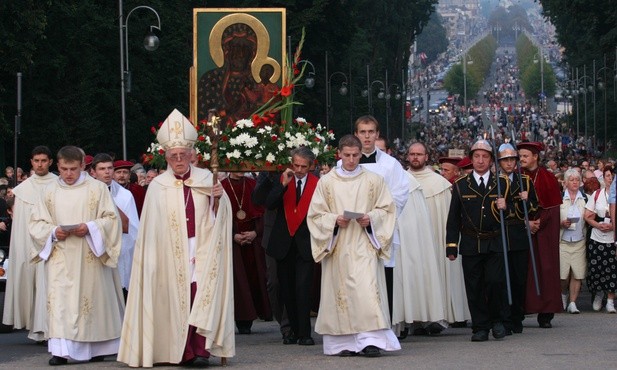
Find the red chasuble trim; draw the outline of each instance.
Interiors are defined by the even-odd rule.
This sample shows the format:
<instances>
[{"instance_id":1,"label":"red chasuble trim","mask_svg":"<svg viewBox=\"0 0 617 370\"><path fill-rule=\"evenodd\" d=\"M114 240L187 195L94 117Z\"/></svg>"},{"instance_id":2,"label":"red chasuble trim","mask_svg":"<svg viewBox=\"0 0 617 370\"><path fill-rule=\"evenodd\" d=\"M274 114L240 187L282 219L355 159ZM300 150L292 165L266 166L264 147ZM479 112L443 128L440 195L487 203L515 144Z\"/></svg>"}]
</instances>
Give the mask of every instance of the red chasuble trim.
<instances>
[{"instance_id":1,"label":"red chasuble trim","mask_svg":"<svg viewBox=\"0 0 617 370\"><path fill-rule=\"evenodd\" d=\"M318 181L317 177L310 173L307 176L306 183L299 202L296 206L296 187L294 181L289 183L283 197L285 214L286 219L290 236L294 236L300 225L307 215L309 206Z\"/></svg>"}]
</instances>

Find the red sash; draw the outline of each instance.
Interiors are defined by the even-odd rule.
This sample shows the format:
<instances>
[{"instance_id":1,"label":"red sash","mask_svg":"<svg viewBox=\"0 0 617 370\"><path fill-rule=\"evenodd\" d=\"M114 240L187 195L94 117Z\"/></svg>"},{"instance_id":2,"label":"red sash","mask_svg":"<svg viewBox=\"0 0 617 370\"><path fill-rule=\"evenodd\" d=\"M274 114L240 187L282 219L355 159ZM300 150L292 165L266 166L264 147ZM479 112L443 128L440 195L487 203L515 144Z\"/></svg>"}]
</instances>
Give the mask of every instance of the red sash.
<instances>
[{"instance_id":1,"label":"red sash","mask_svg":"<svg viewBox=\"0 0 617 370\"><path fill-rule=\"evenodd\" d=\"M294 236L300 225L307 215L309 206L318 181L317 177L310 173L307 175L307 179L299 202L296 206L296 187L293 181L289 183L283 197L285 214L286 219L290 236Z\"/></svg>"}]
</instances>

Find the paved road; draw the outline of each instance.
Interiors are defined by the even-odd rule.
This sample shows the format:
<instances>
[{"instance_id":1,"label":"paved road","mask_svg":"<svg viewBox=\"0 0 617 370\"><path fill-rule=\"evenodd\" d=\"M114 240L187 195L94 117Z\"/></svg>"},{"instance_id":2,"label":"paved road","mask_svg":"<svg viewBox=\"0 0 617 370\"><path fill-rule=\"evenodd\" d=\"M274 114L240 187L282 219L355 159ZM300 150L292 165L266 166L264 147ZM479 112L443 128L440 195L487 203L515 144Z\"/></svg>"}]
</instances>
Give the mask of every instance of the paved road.
<instances>
[{"instance_id":1,"label":"paved road","mask_svg":"<svg viewBox=\"0 0 617 370\"><path fill-rule=\"evenodd\" d=\"M470 343L471 329L447 329L441 335L429 337L409 337L401 342L403 350L386 354L380 358L342 358L322 355L321 336L314 334L317 345L308 347L295 345L283 346L275 322L256 322L252 335L236 336L237 355L229 360L228 368L239 369L400 369L406 368L423 369L564 369L603 369L614 368L617 361L617 315L591 311L589 294L583 293L579 300L580 315L557 314L553 329L541 329L537 327L535 317L531 316L526 320L523 334L516 334L499 341L492 340L482 343ZM24 331L18 331L8 334L0 334L0 368L6 369L25 368L50 368L47 364L49 357L45 346L35 344L28 340ZM101 363L70 365L67 368L129 368L110 358ZM211 361L211 368L221 368L217 358ZM157 370L174 367L157 366Z\"/></svg>"}]
</instances>

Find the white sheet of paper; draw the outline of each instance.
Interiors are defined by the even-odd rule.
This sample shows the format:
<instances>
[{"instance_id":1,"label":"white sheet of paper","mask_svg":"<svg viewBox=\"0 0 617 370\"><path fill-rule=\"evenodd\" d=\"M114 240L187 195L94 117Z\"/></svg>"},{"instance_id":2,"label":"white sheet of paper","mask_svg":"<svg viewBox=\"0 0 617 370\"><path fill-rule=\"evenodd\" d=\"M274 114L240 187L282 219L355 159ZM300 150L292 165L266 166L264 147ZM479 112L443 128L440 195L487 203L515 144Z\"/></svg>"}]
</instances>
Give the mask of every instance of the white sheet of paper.
<instances>
[{"instance_id":1,"label":"white sheet of paper","mask_svg":"<svg viewBox=\"0 0 617 370\"><path fill-rule=\"evenodd\" d=\"M63 231L68 232L72 231L78 228L79 226L79 224L75 224L73 225L61 225L59 226Z\"/></svg>"},{"instance_id":2,"label":"white sheet of paper","mask_svg":"<svg viewBox=\"0 0 617 370\"><path fill-rule=\"evenodd\" d=\"M344 211L343 217L347 219L358 219L362 217L363 217L364 214L350 211Z\"/></svg>"}]
</instances>

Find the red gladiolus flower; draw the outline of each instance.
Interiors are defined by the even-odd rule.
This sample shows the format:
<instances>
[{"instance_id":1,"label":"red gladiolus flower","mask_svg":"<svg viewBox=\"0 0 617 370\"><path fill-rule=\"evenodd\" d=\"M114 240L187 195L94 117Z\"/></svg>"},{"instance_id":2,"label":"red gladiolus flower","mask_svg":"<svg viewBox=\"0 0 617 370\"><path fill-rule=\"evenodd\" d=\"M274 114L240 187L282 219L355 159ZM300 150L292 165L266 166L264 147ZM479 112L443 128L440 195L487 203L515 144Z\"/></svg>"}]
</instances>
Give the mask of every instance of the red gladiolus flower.
<instances>
[{"instance_id":1,"label":"red gladiolus flower","mask_svg":"<svg viewBox=\"0 0 617 370\"><path fill-rule=\"evenodd\" d=\"M281 96L286 97L290 96L291 95L293 86L291 85L287 86L285 86L281 88L280 92Z\"/></svg>"},{"instance_id":2,"label":"red gladiolus flower","mask_svg":"<svg viewBox=\"0 0 617 370\"><path fill-rule=\"evenodd\" d=\"M283 169L283 166L280 164L277 165L277 170L280 171L284 170Z\"/></svg>"},{"instance_id":3,"label":"red gladiolus flower","mask_svg":"<svg viewBox=\"0 0 617 370\"><path fill-rule=\"evenodd\" d=\"M272 141L277 141L278 137L277 135L272 135L271 137Z\"/></svg>"},{"instance_id":4,"label":"red gladiolus flower","mask_svg":"<svg viewBox=\"0 0 617 370\"><path fill-rule=\"evenodd\" d=\"M228 137L227 135L223 135L221 138L221 141L226 142L227 142L229 138Z\"/></svg>"},{"instance_id":5,"label":"red gladiolus flower","mask_svg":"<svg viewBox=\"0 0 617 370\"><path fill-rule=\"evenodd\" d=\"M159 127L160 128L162 126L163 122L159 122L158 128Z\"/></svg>"},{"instance_id":6,"label":"red gladiolus flower","mask_svg":"<svg viewBox=\"0 0 617 370\"><path fill-rule=\"evenodd\" d=\"M153 125L151 128L151 132L154 134L156 134L156 130L157 131L155 127Z\"/></svg>"},{"instance_id":7,"label":"red gladiolus flower","mask_svg":"<svg viewBox=\"0 0 617 370\"><path fill-rule=\"evenodd\" d=\"M315 137L314 140L316 142L321 142L321 139L319 137Z\"/></svg>"},{"instance_id":8,"label":"red gladiolus flower","mask_svg":"<svg viewBox=\"0 0 617 370\"><path fill-rule=\"evenodd\" d=\"M265 165L267 166L271 166L272 163L268 161L265 161Z\"/></svg>"},{"instance_id":9,"label":"red gladiolus flower","mask_svg":"<svg viewBox=\"0 0 617 370\"><path fill-rule=\"evenodd\" d=\"M205 119L203 119L199 121L199 125L200 124L204 127L208 126L207 125L207 120Z\"/></svg>"},{"instance_id":10,"label":"red gladiolus flower","mask_svg":"<svg viewBox=\"0 0 617 370\"><path fill-rule=\"evenodd\" d=\"M204 135L200 135L198 138L198 141L205 141L205 139Z\"/></svg>"},{"instance_id":11,"label":"red gladiolus flower","mask_svg":"<svg viewBox=\"0 0 617 370\"><path fill-rule=\"evenodd\" d=\"M160 150L158 151L160 155L164 155L165 153L166 152L162 149L158 149Z\"/></svg>"},{"instance_id":12,"label":"red gladiolus flower","mask_svg":"<svg viewBox=\"0 0 617 370\"><path fill-rule=\"evenodd\" d=\"M293 75L297 75L295 76L299 75L300 71L299 69L294 67L293 73L295 74Z\"/></svg>"},{"instance_id":13,"label":"red gladiolus flower","mask_svg":"<svg viewBox=\"0 0 617 370\"><path fill-rule=\"evenodd\" d=\"M225 158L225 162L227 165L231 163L231 160L229 158Z\"/></svg>"}]
</instances>

